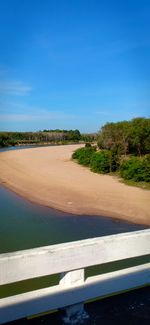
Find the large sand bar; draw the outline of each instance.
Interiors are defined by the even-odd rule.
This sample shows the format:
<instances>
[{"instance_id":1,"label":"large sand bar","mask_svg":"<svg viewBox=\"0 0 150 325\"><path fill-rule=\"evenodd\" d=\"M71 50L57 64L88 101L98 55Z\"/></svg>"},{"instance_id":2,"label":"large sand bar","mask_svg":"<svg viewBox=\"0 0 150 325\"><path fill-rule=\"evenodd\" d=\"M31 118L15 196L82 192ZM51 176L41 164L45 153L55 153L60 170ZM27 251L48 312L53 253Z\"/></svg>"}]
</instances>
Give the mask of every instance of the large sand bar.
<instances>
[{"instance_id":1,"label":"large sand bar","mask_svg":"<svg viewBox=\"0 0 150 325\"><path fill-rule=\"evenodd\" d=\"M0 182L22 196L34 202L67 212L82 215L100 215L114 217L141 224L150 225L150 191L128 186L120 182L116 177L105 175L101 175L93 173L87 168L81 166L71 160L72 152L82 145L68 145L66 146L57 146L37 148L9 151L0 153Z\"/></svg>"}]
</instances>

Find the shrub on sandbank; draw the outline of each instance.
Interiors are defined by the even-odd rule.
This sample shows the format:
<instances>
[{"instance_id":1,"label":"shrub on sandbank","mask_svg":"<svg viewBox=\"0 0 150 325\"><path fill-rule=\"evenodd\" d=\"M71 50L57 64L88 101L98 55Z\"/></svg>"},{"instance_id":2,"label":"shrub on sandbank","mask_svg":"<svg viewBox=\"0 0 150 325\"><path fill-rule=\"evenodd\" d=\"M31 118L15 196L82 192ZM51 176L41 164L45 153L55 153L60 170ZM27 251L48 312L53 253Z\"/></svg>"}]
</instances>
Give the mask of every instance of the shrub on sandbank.
<instances>
[{"instance_id":1,"label":"shrub on sandbank","mask_svg":"<svg viewBox=\"0 0 150 325\"><path fill-rule=\"evenodd\" d=\"M79 164L86 166L89 166L90 164L91 158L95 151L95 148L91 147L83 147L85 148L80 148L75 151L72 156L73 159L77 159Z\"/></svg>"},{"instance_id":2,"label":"shrub on sandbank","mask_svg":"<svg viewBox=\"0 0 150 325\"><path fill-rule=\"evenodd\" d=\"M120 167L120 175L126 180L132 180L136 182L141 182L145 181L146 182L150 182L150 155L147 155L143 157L133 157L127 160L123 161Z\"/></svg>"}]
</instances>

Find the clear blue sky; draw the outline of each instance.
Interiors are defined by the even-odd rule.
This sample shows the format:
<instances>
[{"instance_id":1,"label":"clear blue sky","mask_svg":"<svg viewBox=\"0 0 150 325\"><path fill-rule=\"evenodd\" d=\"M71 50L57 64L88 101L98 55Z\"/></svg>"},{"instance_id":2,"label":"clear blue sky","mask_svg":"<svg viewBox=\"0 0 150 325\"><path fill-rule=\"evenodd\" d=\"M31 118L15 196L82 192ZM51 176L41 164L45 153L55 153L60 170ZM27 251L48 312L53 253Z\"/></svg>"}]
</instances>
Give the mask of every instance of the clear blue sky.
<instances>
[{"instance_id":1,"label":"clear blue sky","mask_svg":"<svg viewBox=\"0 0 150 325\"><path fill-rule=\"evenodd\" d=\"M150 110L150 0L140 0L102 0L0 0L0 130L17 131L30 131L55 128L73 129L78 128L82 132L93 132L98 131L101 125L108 121L126 120L139 116L148 117Z\"/></svg>"}]
</instances>

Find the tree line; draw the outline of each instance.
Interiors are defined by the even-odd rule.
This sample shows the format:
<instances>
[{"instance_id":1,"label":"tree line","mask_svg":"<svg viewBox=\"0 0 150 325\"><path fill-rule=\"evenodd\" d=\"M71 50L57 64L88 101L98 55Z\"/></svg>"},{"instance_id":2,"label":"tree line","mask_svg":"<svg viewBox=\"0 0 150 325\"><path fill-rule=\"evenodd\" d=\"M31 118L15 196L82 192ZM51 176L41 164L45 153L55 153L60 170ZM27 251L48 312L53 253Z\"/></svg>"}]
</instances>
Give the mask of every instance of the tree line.
<instances>
[{"instance_id":1,"label":"tree line","mask_svg":"<svg viewBox=\"0 0 150 325\"><path fill-rule=\"evenodd\" d=\"M79 130L78 129L74 130L65 130L57 129L53 130L53 129L48 130L44 129L46 130L35 132L0 132L0 146L3 147L8 146L12 146L24 144L36 144L57 143L77 143L80 141L87 142L85 141L92 142L96 138L96 134L81 134Z\"/></svg>"}]
</instances>

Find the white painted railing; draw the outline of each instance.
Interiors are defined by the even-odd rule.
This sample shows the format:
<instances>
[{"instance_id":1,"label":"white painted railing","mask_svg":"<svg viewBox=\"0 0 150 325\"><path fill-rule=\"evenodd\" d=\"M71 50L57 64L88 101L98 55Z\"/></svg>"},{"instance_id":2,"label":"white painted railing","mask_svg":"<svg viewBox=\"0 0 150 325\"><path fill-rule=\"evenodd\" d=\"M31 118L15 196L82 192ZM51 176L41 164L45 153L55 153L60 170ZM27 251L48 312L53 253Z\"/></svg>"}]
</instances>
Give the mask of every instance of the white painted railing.
<instances>
[{"instance_id":1,"label":"white painted railing","mask_svg":"<svg viewBox=\"0 0 150 325\"><path fill-rule=\"evenodd\" d=\"M10 321L29 316L50 310L59 309L95 298L102 297L150 284L150 263L145 264L124 269L84 279L84 269L88 267L130 258L148 255L150 254L150 230L139 231L114 235L91 239L32 249L10 253L0 254L0 285L2 285L15 282L60 273L60 281L58 285L43 289L17 295L6 298L0 299L0 324Z\"/></svg>"}]
</instances>

